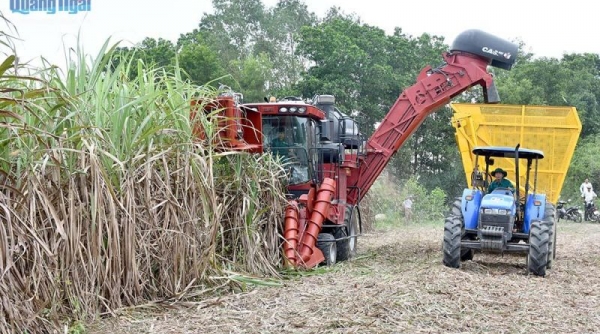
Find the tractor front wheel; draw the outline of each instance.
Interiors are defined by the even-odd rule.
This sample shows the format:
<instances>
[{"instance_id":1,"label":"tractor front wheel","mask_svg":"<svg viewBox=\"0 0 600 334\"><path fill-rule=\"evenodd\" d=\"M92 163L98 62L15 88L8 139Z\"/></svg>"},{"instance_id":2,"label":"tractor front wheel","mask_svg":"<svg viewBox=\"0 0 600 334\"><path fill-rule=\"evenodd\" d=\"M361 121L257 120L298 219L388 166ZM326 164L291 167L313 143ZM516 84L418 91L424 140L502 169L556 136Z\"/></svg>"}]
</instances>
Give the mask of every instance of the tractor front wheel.
<instances>
[{"instance_id":1,"label":"tractor front wheel","mask_svg":"<svg viewBox=\"0 0 600 334\"><path fill-rule=\"evenodd\" d=\"M461 223L461 240L465 239L465 232L463 222L463 216L461 207L462 203L462 198L458 196L453 204L449 215L453 217L457 217ZM474 254L474 249L461 249L460 261L464 261L473 260ZM468 240L473 240L471 236Z\"/></svg>"},{"instance_id":2,"label":"tractor front wheel","mask_svg":"<svg viewBox=\"0 0 600 334\"><path fill-rule=\"evenodd\" d=\"M457 217L452 216L445 219L444 229L443 248L443 264L448 267L453 268L460 268L461 252L462 224L461 220Z\"/></svg>"},{"instance_id":3,"label":"tractor front wheel","mask_svg":"<svg viewBox=\"0 0 600 334\"><path fill-rule=\"evenodd\" d=\"M528 267L528 271L537 276L545 276L549 257L549 249L551 237L551 227L548 222L540 221L535 221L531 223L529 238L529 249L527 265Z\"/></svg>"}]
</instances>

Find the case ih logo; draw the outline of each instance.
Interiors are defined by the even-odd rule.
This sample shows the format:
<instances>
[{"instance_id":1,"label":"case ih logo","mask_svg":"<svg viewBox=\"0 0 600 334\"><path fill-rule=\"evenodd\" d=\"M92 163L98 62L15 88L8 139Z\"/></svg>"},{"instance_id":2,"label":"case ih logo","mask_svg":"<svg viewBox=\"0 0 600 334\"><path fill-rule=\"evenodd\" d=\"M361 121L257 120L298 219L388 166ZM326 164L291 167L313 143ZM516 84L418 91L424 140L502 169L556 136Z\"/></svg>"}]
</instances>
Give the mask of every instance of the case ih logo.
<instances>
[{"instance_id":1,"label":"case ih logo","mask_svg":"<svg viewBox=\"0 0 600 334\"><path fill-rule=\"evenodd\" d=\"M76 14L79 12L87 12L91 11L91 0L10 0L10 9L13 13L24 14L29 14L32 12L45 12L48 14L56 14L56 12L67 12L70 14Z\"/></svg>"},{"instance_id":2,"label":"case ih logo","mask_svg":"<svg viewBox=\"0 0 600 334\"><path fill-rule=\"evenodd\" d=\"M507 59L510 59L511 55L510 53L506 52L504 52L490 48L486 47L483 47L482 50L483 52L491 54L495 56L502 56Z\"/></svg>"}]
</instances>

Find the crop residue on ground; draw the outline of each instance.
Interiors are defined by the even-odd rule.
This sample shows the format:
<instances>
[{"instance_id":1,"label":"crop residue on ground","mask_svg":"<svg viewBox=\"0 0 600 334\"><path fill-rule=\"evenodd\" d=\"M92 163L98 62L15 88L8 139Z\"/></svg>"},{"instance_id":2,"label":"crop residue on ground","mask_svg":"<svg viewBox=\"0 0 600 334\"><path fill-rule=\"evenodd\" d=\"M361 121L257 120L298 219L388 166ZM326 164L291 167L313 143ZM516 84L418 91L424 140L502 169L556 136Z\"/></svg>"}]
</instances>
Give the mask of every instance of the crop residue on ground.
<instances>
[{"instance_id":1,"label":"crop residue on ground","mask_svg":"<svg viewBox=\"0 0 600 334\"><path fill-rule=\"evenodd\" d=\"M132 312L116 320L106 319L93 326L92 332L147 333L254 333L289 331L295 333L359 333L402 332L418 333L477 332L593 332L600 328L600 243L600 225L588 224L559 223L556 261L546 277L542 278L526 275L525 256L476 254L474 260L467 262L458 270L444 267L441 263L442 227L427 225L376 231L359 239L359 254L356 260L338 265L327 273L285 281L283 287L261 287L247 293L227 295L198 302L189 307L148 313Z\"/></svg>"}]
</instances>

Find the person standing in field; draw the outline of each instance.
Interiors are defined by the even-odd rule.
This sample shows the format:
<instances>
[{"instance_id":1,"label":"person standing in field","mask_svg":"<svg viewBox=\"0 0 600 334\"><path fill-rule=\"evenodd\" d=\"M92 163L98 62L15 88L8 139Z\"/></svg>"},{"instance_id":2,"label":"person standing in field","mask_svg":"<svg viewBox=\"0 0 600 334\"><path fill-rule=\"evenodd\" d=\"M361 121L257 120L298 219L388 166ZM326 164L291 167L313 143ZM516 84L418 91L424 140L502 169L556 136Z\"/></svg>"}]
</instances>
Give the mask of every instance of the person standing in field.
<instances>
[{"instance_id":1,"label":"person standing in field","mask_svg":"<svg viewBox=\"0 0 600 334\"><path fill-rule=\"evenodd\" d=\"M412 219L412 207L413 203L411 197L412 196L410 196L406 198L403 203L405 218L405 223L408 224Z\"/></svg>"},{"instance_id":2,"label":"person standing in field","mask_svg":"<svg viewBox=\"0 0 600 334\"><path fill-rule=\"evenodd\" d=\"M591 187L592 192L593 191L593 187L591 183L590 183L588 178L587 177L581 185L580 184L580 189L581 197L584 198L585 196L585 190L589 187Z\"/></svg>"}]
</instances>

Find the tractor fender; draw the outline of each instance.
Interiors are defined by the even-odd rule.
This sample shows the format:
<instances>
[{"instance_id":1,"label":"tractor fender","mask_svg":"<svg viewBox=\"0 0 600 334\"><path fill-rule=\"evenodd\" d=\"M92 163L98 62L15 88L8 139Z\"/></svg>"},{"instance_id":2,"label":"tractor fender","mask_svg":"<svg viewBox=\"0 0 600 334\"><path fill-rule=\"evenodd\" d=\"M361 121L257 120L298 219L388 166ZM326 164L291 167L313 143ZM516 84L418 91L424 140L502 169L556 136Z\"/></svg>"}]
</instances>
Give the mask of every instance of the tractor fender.
<instances>
[{"instance_id":1,"label":"tractor fender","mask_svg":"<svg viewBox=\"0 0 600 334\"><path fill-rule=\"evenodd\" d=\"M479 210L481 202L483 195L480 190L468 189L464 189L461 199L461 210L463 217L466 230L467 229L476 229L477 227L479 215Z\"/></svg>"},{"instance_id":2,"label":"tractor fender","mask_svg":"<svg viewBox=\"0 0 600 334\"><path fill-rule=\"evenodd\" d=\"M531 224L534 221L540 221L544 219L546 203L546 194L529 194L526 202L524 219L523 230L524 233L529 233Z\"/></svg>"}]
</instances>

